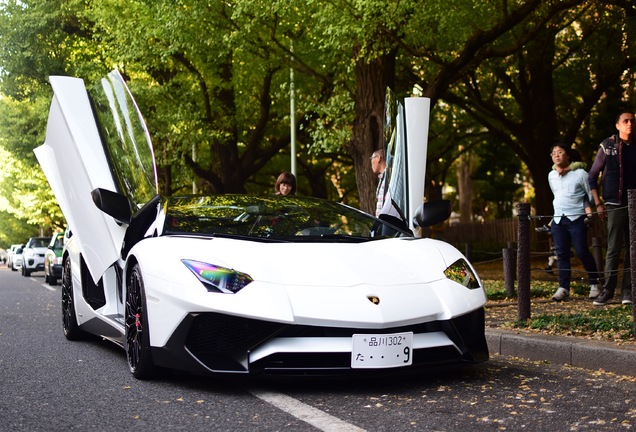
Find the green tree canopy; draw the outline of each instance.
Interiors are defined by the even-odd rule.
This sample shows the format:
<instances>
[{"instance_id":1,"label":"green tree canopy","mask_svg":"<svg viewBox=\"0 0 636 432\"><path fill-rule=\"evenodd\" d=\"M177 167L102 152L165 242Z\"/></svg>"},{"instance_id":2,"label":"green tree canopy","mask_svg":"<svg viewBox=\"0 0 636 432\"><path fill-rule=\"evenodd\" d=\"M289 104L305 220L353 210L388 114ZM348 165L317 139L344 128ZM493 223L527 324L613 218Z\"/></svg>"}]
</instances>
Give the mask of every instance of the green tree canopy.
<instances>
[{"instance_id":1,"label":"green tree canopy","mask_svg":"<svg viewBox=\"0 0 636 432\"><path fill-rule=\"evenodd\" d=\"M151 130L164 194L191 192L193 185L201 192L270 192L277 172L288 169L290 134L290 70L294 72L300 192L353 203L370 212L373 207L375 180L368 163L368 154L381 146L384 94L387 85L404 97L417 85L433 104L427 173L427 195L437 198L458 154L497 143L512 150L530 171L535 184L538 213L549 210L547 145L557 139L576 143L584 157L592 157L596 143L607 133L598 126L633 90L635 5L621 0L529 0L524 2L461 0L451 2L439 0L308 0L302 4L291 0L233 0L222 2L195 0L5 0L0 8L0 145L21 163L21 173L31 181L6 180L2 186L11 213L21 218L22 200L43 210L31 213L33 223L50 226L63 223L37 170L32 149L42 142L51 94L46 77L56 74L74 75L93 83L115 66L125 75Z\"/></svg>"}]
</instances>

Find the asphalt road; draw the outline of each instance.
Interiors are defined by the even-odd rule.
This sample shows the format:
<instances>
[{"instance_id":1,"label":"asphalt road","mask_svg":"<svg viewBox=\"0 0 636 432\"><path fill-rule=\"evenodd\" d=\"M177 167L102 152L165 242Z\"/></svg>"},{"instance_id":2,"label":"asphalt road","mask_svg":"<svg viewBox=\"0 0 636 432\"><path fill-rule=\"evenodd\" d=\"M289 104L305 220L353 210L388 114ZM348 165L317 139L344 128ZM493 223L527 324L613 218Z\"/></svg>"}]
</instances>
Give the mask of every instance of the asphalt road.
<instances>
[{"instance_id":1,"label":"asphalt road","mask_svg":"<svg viewBox=\"0 0 636 432\"><path fill-rule=\"evenodd\" d=\"M70 342L65 340L60 329L60 289L45 286L42 272L27 278L0 266L0 431L67 431L72 430L115 431L133 430L146 431L243 431L247 430L272 431L496 431L633 430L636 426L636 382L624 377L541 363L496 357L484 365L447 373L389 380L254 381L231 378L206 378L184 375L175 375L148 382L136 381L128 372L123 350L106 341Z\"/></svg>"}]
</instances>

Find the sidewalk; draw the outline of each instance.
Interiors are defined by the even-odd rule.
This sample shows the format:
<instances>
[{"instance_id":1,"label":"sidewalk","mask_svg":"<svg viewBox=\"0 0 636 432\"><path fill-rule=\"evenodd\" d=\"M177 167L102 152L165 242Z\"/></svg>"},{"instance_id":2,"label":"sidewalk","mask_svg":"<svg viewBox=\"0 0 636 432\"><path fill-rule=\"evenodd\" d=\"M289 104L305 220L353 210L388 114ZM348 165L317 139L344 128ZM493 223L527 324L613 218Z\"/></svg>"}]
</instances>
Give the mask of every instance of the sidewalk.
<instances>
[{"instance_id":1,"label":"sidewalk","mask_svg":"<svg viewBox=\"0 0 636 432\"><path fill-rule=\"evenodd\" d=\"M486 328L486 337L491 355L511 356L540 361L545 361L593 370L602 370L622 375L636 376L636 347L627 345L621 346L611 342L588 340L575 337L546 335L515 331Z\"/></svg>"},{"instance_id":2,"label":"sidewalk","mask_svg":"<svg viewBox=\"0 0 636 432\"><path fill-rule=\"evenodd\" d=\"M521 329L513 329L503 324L517 319L517 305L515 301L503 302L489 302L486 306L486 337L491 355L498 355L518 357L536 361L547 361L558 364L565 364L592 370L602 370L623 375L636 376L636 341L617 342L597 340L590 338L575 336L562 336ZM587 298L572 298L570 301L556 303L550 300L533 300L531 310L532 317L541 314L575 313L582 308L593 307ZM618 303L606 307L619 307Z\"/></svg>"}]
</instances>

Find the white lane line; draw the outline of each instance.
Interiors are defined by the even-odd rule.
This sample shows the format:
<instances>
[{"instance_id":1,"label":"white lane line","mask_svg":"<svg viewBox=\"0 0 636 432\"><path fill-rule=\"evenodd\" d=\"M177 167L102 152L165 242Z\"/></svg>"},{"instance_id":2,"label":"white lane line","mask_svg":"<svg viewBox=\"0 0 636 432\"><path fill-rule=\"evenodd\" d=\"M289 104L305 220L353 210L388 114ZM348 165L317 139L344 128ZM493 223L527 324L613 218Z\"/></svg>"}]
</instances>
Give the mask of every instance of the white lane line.
<instances>
[{"instance_id":1,"label":"white lane line","mask_svg":"<svg viewBox=\"0 0 636 432\"><path fill-rule=\"evenodd\" d=\"M323 431L328 432L365 432L365 430L304 403L298 400L285 395L284 394L252 390L252 394L262 400Z\"/></svg>"},{"instance_id":2,"label":"white lane line","mask_svg":"<svg viewBox=\"0 0 636 432\"><path fill-rule=\"evenodd\" d=\"M50 286L45 283L40 284L45 288L50 291L56 291L56 289ZM31 278L29 279L37 283L37 282L41 282L40 281L34 278Z\"/></svg>"}]
</instances>

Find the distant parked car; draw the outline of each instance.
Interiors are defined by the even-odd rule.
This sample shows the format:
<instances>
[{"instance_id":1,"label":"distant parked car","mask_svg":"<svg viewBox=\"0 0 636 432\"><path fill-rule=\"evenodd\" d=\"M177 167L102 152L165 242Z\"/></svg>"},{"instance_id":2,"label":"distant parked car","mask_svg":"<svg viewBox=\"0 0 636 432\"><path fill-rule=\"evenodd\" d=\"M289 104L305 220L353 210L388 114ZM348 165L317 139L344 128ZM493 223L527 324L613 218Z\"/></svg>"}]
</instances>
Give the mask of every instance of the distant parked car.
<instances>
[{"instance_id":1,"label":"distant parked car","mask_svg":"<svg viewBox=\"0 0 636 432\"><path fill-rule=\"evenodd\" d=\"M12 266L12 258L17 248L22 246L22 244L12 244L10 248L8 249L7 254L7 266L13 270L14 270Z\"/></svg>"},{"instance_id":2,"label":"distant parked car","mask_svg":"<svg viewBox=\"0 0 636 432\"><path fill-rule=\"evenodd\" d=\"M24 246L20 245L13 251L10 268L13 271L21 270L23 266L23 247Z\"/></svg>"},{"instance_id":3,"label":"distant parked car","mask_svg":"<svg viewBox=\"0 0 636 432\"><path fill-rule=\"evenodd\" d=\"M44 264L45 282L51 285L56 285L58 279L62 277L62 255L64 243L64 232L58 232L52 236L51 240L45 253Z\"/></svg>"},{"instance_id":4,"label":"distant parked car","mask_svg":"<svg viewBox=\"0 0 636 432\"><path fill-rule=\"evenodd\" d=\"M23 276L30 276L31 272L36 271L44 271L44 259L47 248L50 241L50 237L31 237L25 246L23 252L23 264L21 272Z\"/></svg>"}]
</instances>

